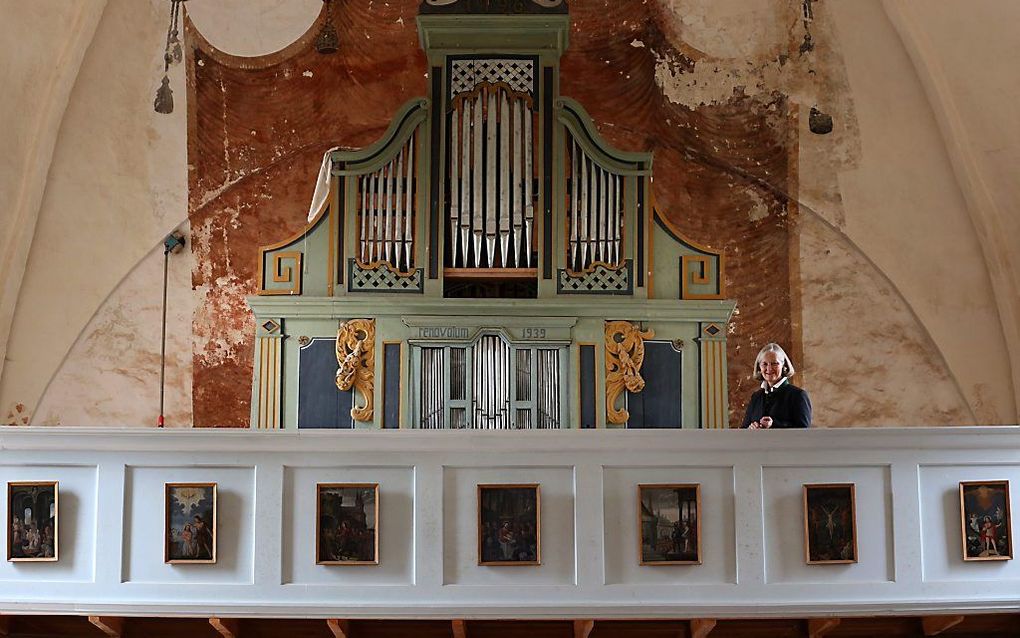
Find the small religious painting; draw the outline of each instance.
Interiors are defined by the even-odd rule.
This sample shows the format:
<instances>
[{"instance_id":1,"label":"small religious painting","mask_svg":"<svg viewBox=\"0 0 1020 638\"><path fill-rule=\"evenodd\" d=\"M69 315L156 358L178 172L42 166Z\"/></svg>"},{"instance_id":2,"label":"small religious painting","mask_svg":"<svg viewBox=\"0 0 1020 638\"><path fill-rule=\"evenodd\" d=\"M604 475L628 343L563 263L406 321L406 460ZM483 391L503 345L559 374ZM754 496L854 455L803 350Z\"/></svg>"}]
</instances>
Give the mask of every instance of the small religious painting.
<instances>
[{"instance_id":1,"label":"small religious painting","mask_svg":"<svg viewBox=\"0 0 1020 638\"><path fill-rule=\"evenodd\" d=\"M56 561L58 557L58 482L8 482L7 555L9 561Z\"/></svg>"},{"instance_id":2,"label":"small religious painting","mask_svg":"<svg viewBox=\"0 0 1020 638\"><path fill-rule=\"evenodd\" d=\"M165 483L165 500L164 561L170 564L211 564L216 562L217 540L217 483Z\"/></svg>"},{"instance_id":3,"label":"small religious painting","mask_svg":"<svg viewBox=\"0 0 1020 638\"><path fill-rule=\"evenodd\" d=\"M854 484L805 484L803 488L804 521L805 533L805 554L807 564L844 564L857 562L857 538Z\"/></svg>"},{"instance_id":4,"label":"small religious painting","mask_svg":"<svg viewBox=\"0 0 1020 638\"><path fill-rule=\"evenodd\" d=\"M638 486L640 545L640 565L670 565L701 564L700 484L645 484Z\"/></svg>"},{"instance_id":5,"label":"small religious painting","mask_svg":"<svg viewBox=\"0 0 1020 638\"><path fill-rule=\"evenodd\" d=\"M1009 484L1007 480L960 482L960 495L962 526L963 561L1010 560L1013 554L1011 529Z\"/></svg>"},{"instance_id":6,"label":"small religious painting","mask_svg":"<svg viewBox=\"0 0 1020 638\"><path fill-rule=\"evenodd\" d=\"M317 485L317 514L316 563L320 565L375 565L379 563L379 544L378 527L379 505L379 486L375 483L331 483Z\"/></svg>"},{"instance_id":7,"label":"small religious painting","mask_svg":"<svg viewBox=\"0 0 1020 638\"><path fill-rule=\"evenodd\" d=\"M541 519L540 488L538 484L478 484L478 565L541 565L540 525Z\"/></svg>"}]
</instances>

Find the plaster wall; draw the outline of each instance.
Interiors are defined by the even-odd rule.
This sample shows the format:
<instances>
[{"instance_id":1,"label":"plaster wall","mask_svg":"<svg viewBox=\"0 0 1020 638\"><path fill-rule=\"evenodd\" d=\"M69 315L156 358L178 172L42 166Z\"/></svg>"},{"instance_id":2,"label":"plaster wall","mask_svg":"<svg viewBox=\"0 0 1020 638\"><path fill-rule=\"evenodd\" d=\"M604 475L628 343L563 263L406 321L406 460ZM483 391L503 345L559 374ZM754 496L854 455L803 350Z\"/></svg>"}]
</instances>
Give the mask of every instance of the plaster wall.
<instances>
[{"instance_id":1,"label":"plaster wall","mask_svg":"<svg viewBox=\"0 0 1020 638\"><path fill-rule=\"evenodd\" d=\"M10 334L54 149L71 90L87 48L102 14L105 0L70 4L53 1L26 3L5 0L0 7L4 19L0 23L0 77L6 83L0 97L0 118L5 124L0 135L0 203L0 358L0 379L6 362ZM23 404L18 411L20 419L27 418Z\"/></svg>"},{"instance_id":2,"label":"plaster wall","mask_svg":"<svg viewBox=\"0 0 1020 638\"><path fill-rule=\"evenodd\" d=\"M858 403L864 420L913 421L919 413L892 404L880 413L868 398L886 395L891 380L882 371L922 355L913 371L902 370L911 383L894 383L902 400L920 406L945 400L933 398L932 385L946 378L957 387L969 409L964 413L972 423L1010 422L1015 416L1009 360L991 283L982 256L982 248L930 106L906 52L879 2L828 3L834 16L856 114L860 149L853 161L835 168L842 209L814 199L812 192L824 186L826 162L817 160L837 138L802 132L801 184L805 216L815 213L850 241L854 250L890 281L929 338L921 350L905 331L892 329L900 302L876 302L875 289L859 279L868 276L855 267L831 272L814 242L802 242L800 266L806 284L825 273L829 291L838 290L854 313L848 322L805 290L804 307L805 369L826 377L841 369L862 396ZM827 383L817 387L833 402L841 390L838 377ZM960 415L950 412L927 423L955 423ZM868 344L862 348L844 346L848 343ZM876 332L874 328L885 325L889 332ZM887 333L901 344L888 343Z\"/></svg>"},{"instance_id":3,"label":"plaster wall","mask_svg":"<svg viewBox=\"0 0 1020 638\"><path fill-rule=\"evenodd\" d=\"M799 25L787 4L677 0L663 3L675 19L670 37L680 50L696 49L712 59L676 85L676 99L710 103L728 98L736 85L790 94L802 109L799 178L800 247L793 257L797 261L804 353L802 382L822 404L818 425L1015 422L1016 412L1010 360L1018 267L1001 244L1020 235L1015 175L1020 119L1015 116L1018 83L1007 62L1016 58L1008 33L1020 14L1016 3L986 1L962 11L956 3L938 1L930 12L912 12L913 41L893 11L902 3L870 1L814 3L817 68L779 66L773 60ZM125 351L101 318L116 317L119 331L152 335L152 299L129 293L156 287L153 246L186 216L185 95L182 67L171 70L177 108L171 117L152 114L151 99L159 80L166 15L164 3L109 0L104 11L91 4L98 26L77 76L68 79L69 107L33 133L27 124L0 132L16 153L5 156L0 185L39 191L39 228L11 240L5 223L3 240L28 256L25 277L4 265L3 285L21 289L16 301L1 306L14 320L0 383L0 417L20 404L41 423L150 423L148 406L87 411L71 404L101 395L123 402L123 388L146 387L151 395L152 359L159 345L147 338ZM306 0L283 7L260 0L243 12L229 3L192 3L188 8L203 36L223 51L246 55L267 54L291 42L311 25L322 3ZM52 39L27 37L43 25L71 30L69 17L53 4L20 3L0 42L18 43L12 73L23 82L1 108L34 111L51 102L31 78ZM884 403L878 410L856 408L844 395L850 378L866 398L895 387L904 400ZM806 133L806 109L814 103L835 116L836 130L828 137ZM49 174L25 160L48 134L56 143ZM190 339L190 323L171 324L171 339L180 345ZM940 48L914 46L918 31ZM174 293L182 309L190 292L184 285ZM956 118L945 114L946 95L954 99ZM938 62L938 83L922 64ZM846 343L866 344L848 359ZM179 383L181 401L187 401L186 380ZM184 420L188 410L173 406Z\"/></svg>"},{"instance_id":4,"label":"plaster wall","mask_svg":"<svg viewBox=\"0 0 1020 638\"><path fill-rule=\"evenodd\" d=\"M914 3L884 0L883 4L909 54L932 108L981 244L1012 366L1014 399L1020 411L1020 261L1014 248L1020 243L1020 180L1016 180L1020 151L1020 80L1013 62L1020 53L1020 43L1015 36L1020 28L1020 11L1015 3L986 0L969 4L964 12L957 4L942 0L920 7ZM981 42L974 48L967 42Z\"/></svg>"},{"instance_id":5,"label":"plaster wall","mask_svg":"<svg viewBox=\"0 0 1020 638\"><path fill-rule=\"evenodd\" d=\"M162 48L165 38L165 3L112 0L105 8L73 85L64 118L51 126L59 133L43 195L20 292L0 387L0 405L9 413L20 403L33 417L40 399L88 322L116 287L169 231L186 219L184 127L186 109L182 66L170 70L177 108L171 116L153 113L152 100L163 71ZM86 380L73 394L87 396L97 368L145 369L144 360L153 350L129 352L137 361L118 359L119 348L97 348L83 369L70 374ZM126 299L123 313L125 320L118 329L130 333L153 329L138 323L148 299ZM158 293L162 277L141 284ZM29 20L23 26L29 31L34 21ZM106 414L107 423L119 413ZM118 402L133 400L115 395Z\"/></svg>"},{"instance_id":6,"label":"plaster wall","mask_svg":"<svg viewBox=\"0 0 1020 638\"><path fill-rule=\"evenodd\" d=\"M162 302L161 290L164 258L161 244L143 257L118 285L93 316L68 354L35 412L34 425L99 425L110 422L132 426L153 426L159 413L160 333ZM190 427L192 422L191 361L192 338L189 330L196 300L190 286L193 259L190 249L168 256L167 332L164 411L166 427ZM187 234L188 227L186 223L182 229Z\"/></svg>"}]
</instances>

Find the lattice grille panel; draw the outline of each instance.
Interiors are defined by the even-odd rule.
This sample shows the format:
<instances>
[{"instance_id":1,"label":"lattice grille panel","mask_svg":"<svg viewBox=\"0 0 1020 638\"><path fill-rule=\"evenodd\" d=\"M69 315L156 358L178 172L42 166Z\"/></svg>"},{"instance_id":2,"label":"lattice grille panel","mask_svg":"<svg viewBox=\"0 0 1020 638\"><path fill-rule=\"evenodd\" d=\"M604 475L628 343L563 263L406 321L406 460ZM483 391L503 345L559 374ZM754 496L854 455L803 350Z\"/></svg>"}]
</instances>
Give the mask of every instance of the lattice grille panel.
<instances>
[{"instance_id":1,"label":"lattice grille panel","mask_svg":"<svg viewBox=\"0 0 1020 638\"><path fill-rule=\"evenodd\" d=\"M400 292L423 293L423 269L419 268L407 274L402 274L395 272L384 264L380 264L374 268L364 268L353 259L349 263L349 289L353 292Z\"/></svg>"},{"instance_id":2,"label":"lattice grille panel","mask_svg":"<svg viewBox=\"0 0 1020 638\"><path fill-rule=\"evenodd\" d=\"M456 59L451 62L450 77L450 99L461 93L471 91L480 83L505 83L514 91L527 93L534 96L535 63L533 59L492 58L488 59Z\"/></svg>"},{"instance_id":3,"label":"lattice grille panel","mask_svg":"<svg viewBox=\"0 0 1020 638\"><path fill-rule=\"evenodd\" d=\"M557 285L559 294L624 294L628 295L632 293L631 260L626 260L623 265L618 268L613 269L597 263L590 272L574 275L563 269L559 270Z\"/></svg>"}]
</instances>

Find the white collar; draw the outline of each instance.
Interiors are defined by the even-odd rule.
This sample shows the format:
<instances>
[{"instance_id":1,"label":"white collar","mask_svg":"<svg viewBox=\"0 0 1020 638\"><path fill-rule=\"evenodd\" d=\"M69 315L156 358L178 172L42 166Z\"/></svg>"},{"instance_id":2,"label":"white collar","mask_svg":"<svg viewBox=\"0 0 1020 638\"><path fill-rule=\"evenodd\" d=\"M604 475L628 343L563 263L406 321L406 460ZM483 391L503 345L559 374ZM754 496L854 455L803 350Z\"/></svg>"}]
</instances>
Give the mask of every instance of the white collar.
<instances>
[{"instance_id":1,"label":"white collar","mask_svg":"<svg viewBox=\"0 0 1020 638\"><path fill-rule=\"evenodd\" d=\"M763 380L761 384L761 388L765 391L765 394L770 394L780 388L784 383L788 381L788 377L784 376L773 386L770 387L767 382Z\"/></svg>"}]
</instances>

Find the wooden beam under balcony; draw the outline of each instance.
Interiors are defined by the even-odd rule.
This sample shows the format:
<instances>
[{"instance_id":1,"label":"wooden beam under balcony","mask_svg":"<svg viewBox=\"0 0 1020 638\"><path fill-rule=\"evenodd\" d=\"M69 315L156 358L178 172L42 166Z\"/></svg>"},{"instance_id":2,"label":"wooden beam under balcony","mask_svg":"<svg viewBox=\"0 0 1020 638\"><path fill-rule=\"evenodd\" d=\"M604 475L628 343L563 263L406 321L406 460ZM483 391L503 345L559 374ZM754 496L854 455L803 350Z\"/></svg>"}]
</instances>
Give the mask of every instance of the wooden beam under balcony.
<instances>
[{"instance_id":1,"label":"wooden beam under balcony","mask_svg":"<svg viewBox=\"0 0 1020 638\"><path fill-rule=\"evenodd\" d=\"M690 620L690 632L691 638L707 638L717 624L717 619L698 618Z\"/></svg>"},{"instance_id":2,"label":"wooden beam under balcony","mask_svg":"<svg viewBox=\"0 0 1020 638\"><path fill-rule=\"evenodd\" d=\"M335 638L351 638L350 621L345 619L336 619L332 618L326 620L327 627Z\"/></svg>"},{"instance_id":3,"label":"wooden beam under balcony","mask_svg":"<svg viewBox=\"0 0 1020 638\"><path fill-rule=\"evenodd\" d=\"M962 623L965 617L961 615L941 615L939 616L927 616L922 619L922 628L925 636L936 636Z\"/></svg>"},{"instance_id":4,"label":"wooden beam under balcony","mask_svg":"<svg viewBox=\"0 0 1020 638\"><path fill-rule=\"evenodd\" d=\"M822 638L839 626L840 622L840 618L814 618L808 620L808 634L809 638Z\"/></svg>"},{"instance_id":5,"label":"wooden beam under balcony","mask_svg":"<svg viewBox=\"0 0 1020 638\"><path fill-rule=\"evenodd\" d=\"M88 616L89 622L103 632L107 636L114 638L120 638L123 634L124 622L124 618L120 617L100 616Z\"/></svg>"},{"instance_id":6,"label":"wooden beam under balcony","mask_svg":"<svg viewBox=\"0 0 1020 638\"><path fill-rule=\"evenodd\" d=\"M239 619L233 618L226 618L212 617L208 619L210 624L223 638L239 638L240 634L240 623Z\"/></svg>"},{"instance_id":7,"label":"wooden beam under balcony","mask_svg":"<svg viewBox=\"0 0 1020 638\"><path fill-rule=\"evenodd\" d=\"M575 619L573 622L574 638L588 638L594 629L595 621L592 619Z\"/></svg>"}]
</instances>

